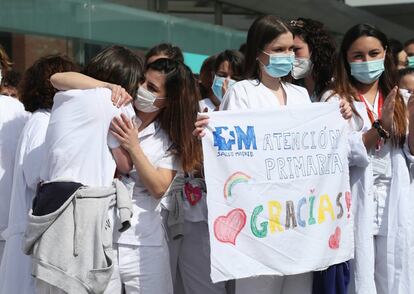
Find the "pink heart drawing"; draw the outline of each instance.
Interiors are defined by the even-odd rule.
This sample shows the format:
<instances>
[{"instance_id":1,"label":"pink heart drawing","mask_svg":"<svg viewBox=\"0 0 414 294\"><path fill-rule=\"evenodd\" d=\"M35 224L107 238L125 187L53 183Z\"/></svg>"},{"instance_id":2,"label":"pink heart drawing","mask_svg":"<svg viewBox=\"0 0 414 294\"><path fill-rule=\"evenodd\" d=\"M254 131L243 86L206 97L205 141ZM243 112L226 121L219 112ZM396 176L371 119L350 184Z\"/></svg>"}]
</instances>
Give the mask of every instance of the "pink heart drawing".
<instances>
[{"instance_id":1,"label":"pink heart drawing","mask_svg":"<svg viewBox=\"0 0 414 294\"><path fill-rule=\"evenodd\" d=\"M350 210L352 198L351 197L351 193L349 192L345 192L345 197L347 209L347 217L350 218Z\"/></svg>"},{"instance_id":2,"label":"pink heart drawing","mask_svg":"<svg viewBox=\"0 0 414 294\"><path fill-rule=\"evenodd\" d=\"M193 206L199 202L202 197L202 192L201 188L196 186L192 186L190 183L186 183L184 187L184 189L185 195L190 204L191 205Z\"/></svg>"},{"instance_id":3,"label":"pink heart drawing","mask_svg":"<svg viewBox=\"0 0 414 294\"><path fill-rule=\"evenodd\" d=\"M234 209L225 216L221 216L217 218L214 222L214 234L217 240L224 243L230 243L235 245L237 236L242 230L246 223L246 216L245 212L241 209Z\"/></svg>"},{"instance_id":4,"label":"pink heart drawing","mask_svg":"<svg viewBox=\"0 0 414 294\"><path fill-rule=\"evenodd\" d=\"M341 231L342 230L338 227L336 227L335 233L330 236L329 241L329 247L332 249L338 249L340 245Z\"/></svg>"}]
</instances>

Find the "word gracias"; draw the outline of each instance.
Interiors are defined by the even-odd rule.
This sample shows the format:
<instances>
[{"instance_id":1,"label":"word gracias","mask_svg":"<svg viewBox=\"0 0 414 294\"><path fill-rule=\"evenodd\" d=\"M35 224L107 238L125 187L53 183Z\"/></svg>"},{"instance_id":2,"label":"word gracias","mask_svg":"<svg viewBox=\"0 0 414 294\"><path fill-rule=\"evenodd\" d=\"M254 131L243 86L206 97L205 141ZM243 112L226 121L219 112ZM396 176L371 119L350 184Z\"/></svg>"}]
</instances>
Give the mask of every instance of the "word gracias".
<instances>
[{"instance_id":1,"label":"word gracias","mask_svg":"<svg viewBox=\"0 0 414 294\"><path fill-rule=\"evenodd\" d=\"M250 220L250 228L254 236L261 238L265 238L270 230L270 233L282 232L286 230L293 229L298 226L303 227L324 223L329 218L333 221L336 219L340 219L344 216L343 195L341 191L336 198L336 204L337 210L335 215L334 207L330 198L327 194L324 194L319 197L319 201L316 201L316 196L312 195L299 199L296 208L293 201L290 200L285 202L285 221L283 226L281 221L283 209L282 208L282 204L278 201L267 201L267 218L264 212L264 206L260 205L254 208ZM347 217L350 217L351 196L350 192L345 192L345 200L347 211ZM258 223L259 218L269 220Z\"/></svg>"}]
</instances>

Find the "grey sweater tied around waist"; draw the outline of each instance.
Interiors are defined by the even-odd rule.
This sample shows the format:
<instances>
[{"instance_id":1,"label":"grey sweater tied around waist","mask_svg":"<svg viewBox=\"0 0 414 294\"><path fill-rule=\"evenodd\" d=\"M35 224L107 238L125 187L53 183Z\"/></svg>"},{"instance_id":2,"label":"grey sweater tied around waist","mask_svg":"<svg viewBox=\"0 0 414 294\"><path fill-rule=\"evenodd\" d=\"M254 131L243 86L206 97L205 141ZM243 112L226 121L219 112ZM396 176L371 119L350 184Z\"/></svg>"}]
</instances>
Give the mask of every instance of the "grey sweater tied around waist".
<instances>
[{"instance_id":1,"label":"grey sweater tied around waist","mask_svg":"<svg viewBox=\"0 0 414 294\"><path fill-rule=\"evenodd\" d=\"M36 216L29 212L28 223L23 242L23 249L26 255L32 255L33 267L32 272L33 276L63 290L69 294L75 294L104 293L113 271L113 261L112 242L113 226L109 211L116 205L122 225L119 231L124 231L130 227L130 220L132 216L132 203L126 187L119 180L114 180L112 187L81 187L68 198L64 204L54 212L40 216Z\"/></svg>"}]
</instances>

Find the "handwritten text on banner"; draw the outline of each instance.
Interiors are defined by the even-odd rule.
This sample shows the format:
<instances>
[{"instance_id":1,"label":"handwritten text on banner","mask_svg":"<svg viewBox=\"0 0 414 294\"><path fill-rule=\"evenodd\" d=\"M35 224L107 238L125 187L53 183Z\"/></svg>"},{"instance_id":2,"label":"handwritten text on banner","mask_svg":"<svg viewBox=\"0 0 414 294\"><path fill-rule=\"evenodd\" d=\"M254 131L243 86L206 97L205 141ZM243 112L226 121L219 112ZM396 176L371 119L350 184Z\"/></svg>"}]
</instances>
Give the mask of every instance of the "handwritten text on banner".
<instances>
[{"instance_id":1,"label":"handwritten text on banner","mask_svg":"<svg viewBox=\"0 0 414 294\"><path fill-rule=\"evenodd\" d=\"M353 255L353 240L347 150L347 140L348 124L341 116L338 103L316 103L309 105L282 108L274 111L226 111L209 113L210 121L203 144L205 172L208 194L207 198L211 251L211 277L214 282L260 275L289 275L312 271L351 259Z\"/></svg>"}]
</instances>

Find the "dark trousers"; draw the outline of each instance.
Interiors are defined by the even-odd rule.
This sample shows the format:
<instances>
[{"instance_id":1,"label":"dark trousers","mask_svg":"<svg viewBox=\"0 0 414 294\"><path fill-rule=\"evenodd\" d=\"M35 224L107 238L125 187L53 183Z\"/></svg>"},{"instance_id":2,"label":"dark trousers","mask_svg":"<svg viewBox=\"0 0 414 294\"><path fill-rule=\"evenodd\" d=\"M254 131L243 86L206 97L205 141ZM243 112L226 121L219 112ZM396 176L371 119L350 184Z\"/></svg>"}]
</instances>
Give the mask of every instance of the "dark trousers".
<instances>
[{"instance_id":1,"label":"dark trousers","mask_svg":"<svg viewBox=\"0 0 414 294\"><path fill-rule=\"evenodd\" d=\"M349 282L350 282L350 262L346 262L331 266L323 271L314 272L313 279L313 294L347 294Z\"/></svg>"},{"instance_id":2,"label":"dark trousers","mask_svg":"<svg viewBox=\"0 0 414 294\"><path fill-rule=\"evenodd\" d=\"M41 216L52 213L61 207L72 194L76 192L82 185L82 184L74 182L52 182L45 184L39 184L37 188L36 194L32 204L33 212L32 214L36 216Z\"/></svg>"}]
</instances>

